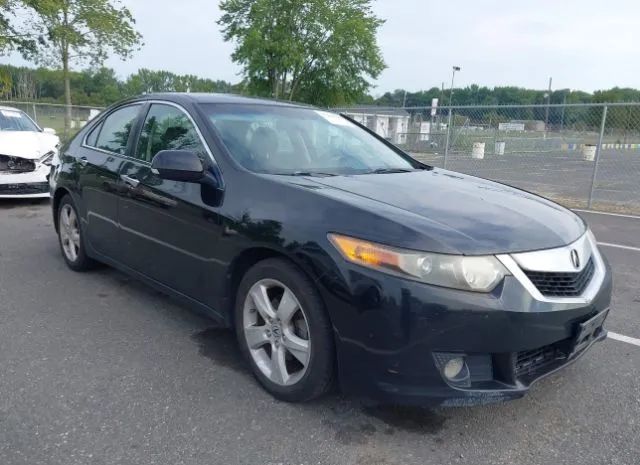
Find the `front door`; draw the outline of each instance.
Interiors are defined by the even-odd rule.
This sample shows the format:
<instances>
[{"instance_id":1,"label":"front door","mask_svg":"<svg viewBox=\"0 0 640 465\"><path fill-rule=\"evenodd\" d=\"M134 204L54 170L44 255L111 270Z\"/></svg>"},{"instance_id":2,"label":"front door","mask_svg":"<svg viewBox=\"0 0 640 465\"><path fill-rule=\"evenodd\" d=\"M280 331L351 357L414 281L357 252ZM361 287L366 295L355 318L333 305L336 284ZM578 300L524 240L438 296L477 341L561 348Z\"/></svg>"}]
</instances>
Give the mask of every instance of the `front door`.
<instances>
[{"instance_id":1,"label":"front door","mask_svg":"<svg viewBox=\"0 0 640 465\"><path fill-rule=\"evenodd\" d=\"M123 165L120 174L125 190L119 205L119 217L123 247L126 251L125 264L137 271L195 300L210 305L214 302L210 280L219 275L223 267L216 259L216 248L221 231L219 217L214 208L203 203L200 184L164 180L150 170L153 156L162 150L190 150L200 155L210 165L209 154L192 120L183 109L165 103L151 103L135 145L134 158Z\"/></svg>"}]
</instances>

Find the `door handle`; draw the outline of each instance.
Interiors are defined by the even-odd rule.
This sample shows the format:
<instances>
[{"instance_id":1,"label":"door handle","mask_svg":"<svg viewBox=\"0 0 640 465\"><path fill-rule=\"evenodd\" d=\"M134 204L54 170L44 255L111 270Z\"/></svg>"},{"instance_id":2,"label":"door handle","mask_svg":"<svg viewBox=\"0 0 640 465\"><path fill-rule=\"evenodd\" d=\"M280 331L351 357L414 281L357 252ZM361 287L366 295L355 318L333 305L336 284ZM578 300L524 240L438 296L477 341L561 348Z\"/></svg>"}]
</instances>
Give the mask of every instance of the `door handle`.
<instances>
[{"instance_id":1,"label":"door handle","mask_svg":"<svg viewBox=\"0 0 640 465\"><path fill-rule=\"evenodd\" d=\"M121 175L120 177L124 182L126 184L131 187L135 188L140 184L139 180L134 178L127 175Z\"/></svg>"},{"instance_id":2,"label":"door handle","mask_svg":"<svg viewBox=\"0 0 640 465\"><path fill-rule=\"evenodd\" d=\"M87 157L82 157L79 159L79 163L83 166L87 166L88 162L88 161Z\"/></svg>"}]
</instances>

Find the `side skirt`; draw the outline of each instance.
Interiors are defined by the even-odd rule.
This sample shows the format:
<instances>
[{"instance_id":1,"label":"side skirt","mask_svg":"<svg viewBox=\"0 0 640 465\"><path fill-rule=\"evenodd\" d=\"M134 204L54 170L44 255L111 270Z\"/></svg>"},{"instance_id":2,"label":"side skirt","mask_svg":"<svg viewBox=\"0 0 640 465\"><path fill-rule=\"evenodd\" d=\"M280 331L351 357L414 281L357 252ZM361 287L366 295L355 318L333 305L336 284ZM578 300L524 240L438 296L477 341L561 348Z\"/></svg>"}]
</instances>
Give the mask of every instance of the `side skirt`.
<instances>
[{"instance_id":1,"label":"side skirt","mask_svg":"<svg viewBox=\"0 0 640 465\"><path fill-rule=\"evenodd\" d=\"M89 246L88 255L92 258L116 269L140 281L162 293L202 315L212 319L220 326L226 328L230 327L230 323L226 317L216 310L184 294L177 291L172 288L137 271L117 261L98 253Z\"/></svg>"}]
</instances>

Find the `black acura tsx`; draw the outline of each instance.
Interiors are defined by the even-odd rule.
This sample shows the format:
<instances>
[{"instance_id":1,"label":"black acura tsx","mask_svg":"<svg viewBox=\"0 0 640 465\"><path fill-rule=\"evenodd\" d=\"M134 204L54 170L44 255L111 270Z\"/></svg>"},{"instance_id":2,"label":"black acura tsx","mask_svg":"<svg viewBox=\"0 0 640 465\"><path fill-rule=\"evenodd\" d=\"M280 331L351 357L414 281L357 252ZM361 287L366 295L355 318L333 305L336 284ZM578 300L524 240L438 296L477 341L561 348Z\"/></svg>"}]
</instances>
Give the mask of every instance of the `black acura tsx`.
<instances>
[{"instance_id":1,"label":"black acura tsx","mask_svg":"<svg viewBox=\"0 0 640 465\"><path fill-rule=\"evenodd\" d=\"M498 183L425 165L347 116L293 104L215 94L155 94L118 102L89 123L63 148L50 176L53 214L64 260L71 269L82 272L102 262L129 274L236 330L240 349L259 383L278 400L303 401L320 396L336 384L344 392L392 403L470 405L522 397L534 382L574 361L607 335L603 325L609 310L612 282L610 269L585 223L574 213L544 198Z\"/></svg>"}]
</instances>

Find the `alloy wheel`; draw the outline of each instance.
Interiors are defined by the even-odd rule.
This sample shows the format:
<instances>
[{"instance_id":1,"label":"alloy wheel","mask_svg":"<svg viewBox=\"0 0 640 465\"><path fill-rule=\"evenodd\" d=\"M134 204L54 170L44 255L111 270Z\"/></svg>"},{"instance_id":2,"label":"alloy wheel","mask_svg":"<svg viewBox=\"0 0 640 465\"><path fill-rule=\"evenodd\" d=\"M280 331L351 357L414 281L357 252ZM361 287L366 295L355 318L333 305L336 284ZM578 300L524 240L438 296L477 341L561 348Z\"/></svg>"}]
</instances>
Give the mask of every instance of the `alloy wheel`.
<instances>
[{"instance_id":1,"label":"alloy wheel","mask_svg":"<svg viewBox=\"0 0 640 465\"><path fill-rule=\"evenodd\" d=\"M251 287L245 299L243 311L243 331L251 357L262 374L274 383L281 386L289 386L298 382L305 374L309 365L311 345L309 326L304 310L293 292L285 285L275 279L262 279Z\"/></svg>"},{"instance_id":2,"label":"alloy wheel","mask_svg":"<svg viewBox=\"0 0 640 465\"><path fill-rule=\"evenodd\" d=\"M64 204L60 212L59 223L60 239L65 256L69 261L74 262L77 260L80 249L80 231L77 216L73 207L69 204Z\"/></svg>"}]
</instances>

